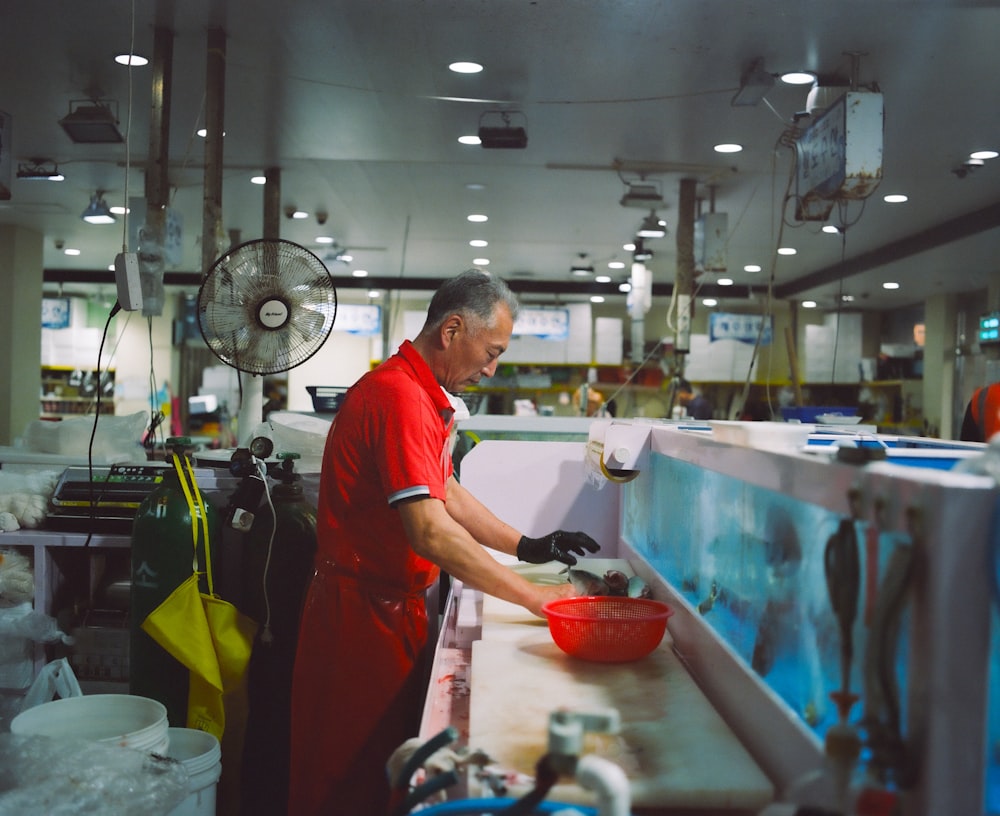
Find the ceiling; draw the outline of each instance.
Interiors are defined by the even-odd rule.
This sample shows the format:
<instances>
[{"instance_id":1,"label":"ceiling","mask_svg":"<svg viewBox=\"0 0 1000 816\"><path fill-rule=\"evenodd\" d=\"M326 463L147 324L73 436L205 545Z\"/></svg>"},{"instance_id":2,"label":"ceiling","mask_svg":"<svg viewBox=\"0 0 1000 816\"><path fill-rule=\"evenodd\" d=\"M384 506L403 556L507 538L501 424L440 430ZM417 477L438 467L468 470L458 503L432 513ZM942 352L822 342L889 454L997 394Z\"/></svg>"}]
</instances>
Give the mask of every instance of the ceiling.
<instances>
[{"instance_id":1,"label":"ceiling","mask_svg":"<svg viewBox=\"0 0 1000 816\"><path fill-rule=\"evenodd\" d=\"M183 217L182 263L168 268L168 280L200 280L206 141L194 134L204 124L209 30L225 32L222 231L243 241L263 236L265 189L248 180L267 168L280 168L280 206L309 212L307 220L280 219L280 235L327 257L316 236L330 235L355 258L351 265L328 261L339 287L419 288L470 266L479 256L523 293L549 291L571 300L601 289L614 303L622 271L605 287L570 276L570 265L583 255L600 273L610 260L632 261L624 249L646 211L619 204L628 183L642 180L662 191L668 236L650 242L656 294L668 293L676 272L681 179L696 180L697 212L727 213L726 274L736 284L721 288L713 271L699 276L700 293L724 297L720 305L761 298L772 276L776 296L834 308L849 294L854 308L877 309L911 306L934 294L983 290L998 276L1000 237L1000 158L959 177L971 150L1000 149L999 3L884 0L378 0L106 2L96 3L22 3L0 33L0 109L10 115L12 168L35 157L57 162L66 179L59 183L10 178L11 199L0 202L0 222L44 233L46 280L111 280L107 266L128 240L122 225L90 226L79 218L92 193L101 188L110 205L145 195L153 69L119 67L112 57L129 49L152 58L156 27L172 32L168 169L171 206ZM829 84L882 92L885 110L881 180L872 195L834 207L850 226L840 235L823 234L821 221L797 221L795 204L782 205L794 171L793 118L806 109L807 87L776 84L757 105L733 105L742 75L757 59L767 74L809 69ZM59 125L73 100L113 99L127 144L74 144ZM458 137L497 123L501 110L528 133L524 150L460 145ZM447 69L455 60L476 60L485 70L462 76ZM725 155L712 150L721 141L743 144L742 152ZM887 205L883 194L906 193L907 203ZM472 211L490 216L484 225L465 220ZM796 248L795 256L776 256L779 244ZM357 268L369 270L367 282L348 276ZM485 250L469 247L473 237L490 241ZM894 292L881 288L886 279L901 284ZM72 258L56 247L81 249ZM797 120L803 130L818 117Z\"/></svg>"}]
</instances>

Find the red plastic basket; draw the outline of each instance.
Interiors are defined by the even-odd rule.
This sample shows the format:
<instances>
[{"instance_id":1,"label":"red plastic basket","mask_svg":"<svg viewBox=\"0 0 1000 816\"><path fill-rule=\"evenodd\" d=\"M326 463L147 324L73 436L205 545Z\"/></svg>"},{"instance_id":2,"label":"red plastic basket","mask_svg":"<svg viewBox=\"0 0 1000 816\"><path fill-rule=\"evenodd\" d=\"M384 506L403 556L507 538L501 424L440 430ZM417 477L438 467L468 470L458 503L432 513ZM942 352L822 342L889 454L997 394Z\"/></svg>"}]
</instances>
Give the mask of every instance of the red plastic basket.
<instances>
[{"instance_id":1,"label":"red plastic basket","mask_svg":"<svg viewBox=\"0 0 1000 816\"><path fill-rule=\"evenodd\" d=\"M673 608L656 600L614 596L582 596L551 601L542 606L554 641L566 654L586 660L600 662L627 662L642 658L658 647L665 633L667 620L673 613Z\"/></svg>"}]
</instances>

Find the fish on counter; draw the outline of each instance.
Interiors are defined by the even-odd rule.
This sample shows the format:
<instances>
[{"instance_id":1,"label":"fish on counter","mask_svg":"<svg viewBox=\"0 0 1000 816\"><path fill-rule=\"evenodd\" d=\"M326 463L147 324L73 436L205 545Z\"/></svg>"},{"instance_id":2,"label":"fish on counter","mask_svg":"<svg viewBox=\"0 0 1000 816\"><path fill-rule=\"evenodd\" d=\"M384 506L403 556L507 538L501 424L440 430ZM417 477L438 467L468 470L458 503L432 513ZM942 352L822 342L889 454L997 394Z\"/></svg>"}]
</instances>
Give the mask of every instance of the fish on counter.
<instances>
[{"instance_id":1,"label":"fish on counter","mask_svg":"<svg viewBox=\"0 0 1000 816\"><path fill-rule=\"evenodd\" d=\"M612 596L640 598L651 598L650 588L642 578L638 576L629 577L625 573L618 570L608 570L602 577L582 568L568 568L567 572L569 581L580 595L591 596Z\"/></svg>"}]
</instances>

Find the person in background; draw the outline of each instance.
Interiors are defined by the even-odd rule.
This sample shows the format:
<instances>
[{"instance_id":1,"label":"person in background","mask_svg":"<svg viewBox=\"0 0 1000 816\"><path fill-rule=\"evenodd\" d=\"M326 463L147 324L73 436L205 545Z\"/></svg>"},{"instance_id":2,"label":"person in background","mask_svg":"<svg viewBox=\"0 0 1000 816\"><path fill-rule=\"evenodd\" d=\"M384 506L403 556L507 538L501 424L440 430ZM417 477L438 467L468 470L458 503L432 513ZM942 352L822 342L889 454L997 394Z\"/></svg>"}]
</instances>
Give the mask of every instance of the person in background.
<instances>
[{"instance_id":1,"label":"person in background","mask_svg":"<svg viewBox=\"0 0 1000 816\"><path fill-rule=\"evenodd\" d=\"M986 386L981 387L974 392L966 408L960 433L960 440L965 441L988 442L992 436L1000 431L1000 381Z\"/></svg>"},{"instance_id":2,"label":"person in background","mask_svg":"<svg viewBox=\"0 0 1000 816\"><path fill-rule=\"evenodd\" d=\"M542 585L531 583L487 554L483 545L534 564L556 560L569 565L599 545L585 533L561 531L530 539L495 516L454 478L448 440L455 410L448 396L493 375L511 335L519 304L504 281L475 268L446 281L432 297L425 323L415 340L404 342L396 354L360 379L345 396L327 439L319 488L316 569L304 601L293 679L288 813L297 816L378 816L387 812L390 794L385 764L395 749L417 734L427 678L422 665L428 630L425 593L443 570L466 586L521 605L540 617L544 602L576 594L570 584Z\"/></svg>"},{"instance_id":3,"label":"person in background","mask_svg":"<svg viewBox=\"0 0 1000 816\"><path fill-rule=\"evenodd\" d=\"M698 420L707 420L713 418L713 405L701 394L696 394L690 382L682 378L677 381L676 391L678 403L684 408L688 417Z\"/></svg>"}]
</instances>

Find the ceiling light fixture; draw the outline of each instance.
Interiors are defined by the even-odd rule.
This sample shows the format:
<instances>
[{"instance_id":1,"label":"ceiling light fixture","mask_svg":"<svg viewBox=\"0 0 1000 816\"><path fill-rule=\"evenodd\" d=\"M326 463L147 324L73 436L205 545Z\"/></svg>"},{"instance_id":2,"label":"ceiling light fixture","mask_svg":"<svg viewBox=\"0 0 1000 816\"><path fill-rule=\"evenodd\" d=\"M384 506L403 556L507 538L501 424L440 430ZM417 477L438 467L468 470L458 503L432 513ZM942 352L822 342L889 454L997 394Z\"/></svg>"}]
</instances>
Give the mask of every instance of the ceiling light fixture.
<instances>
[{"instance_id":1,"label":"ceiling light fixture","mask_svg":"<svg viewBox=\"0 0 1000 816\"><path fill-rule=\"evenodd\" d=\"M745 272L752 273L756 273L761 271L761 266L756 264L748 264L743 267Z\"/></svg>"},{"instance_id":2,"label":"ceiling light fixture","mask_svg":"<svg viewBox=\"0 0 1000 816\"><path fill-rule=\"evenodd\" d=\"M908 197L903 194L888 194L883 197L883 201L887 203L903 203L907 201Z\"/></svg>"},{"instance_id":3,"label":"ceiling light fixture","mask_svg":"<svg viewBox=\"0 0 1000 816\"><path fill-rule=\"evenodd\" d=\"M448 66L451 71L456 73L469 74L480 73L483 69L483 65L469 61L457 61L452 63Z\"/></svg>"},{"instance_id":4,"label":"ceiling light fixture","mask_svg":"<svg viewBox=\"0 0 1000 816\"><path fill-rule=\"evenodd\" d=\"M48 159L32 158L24 162L18 164L17 175L17 179L36 180L61 181L65 179L64 175L60 172L56 163Z\"/></svg>"},{"instance_id":5,"label":"ceiling light fixture","mask_svg":"<svg viewBox=\"0 0 1000 816\"><path fill-rule=\"evenodd\" d=\"M640 238L663 238L666 234L666 228L652 209L650 212L643 220L636 234Z\"/></svg>"},{"instance_id":6,"label":"ceiling light fixture","mask_svg":"<svg viewBox=\"0 0 1000 816\"><path fill-rule=\"evenodd\" d=\"M139 67L147 65L149 61L148 58L135 54L124 53L115 56L114 61L119 64L126 66Z\"/></svg>"},{"instance_id":7,"label":"ceiling light fixture","mask_svg":"<svg viewBox=\"0 0 1000 816\"><path fill-rule=\"evenodd\" d=\"M737 153L742 151L743 149L742 145L735 143L721 143L715 145L713 149L715 152L727 154L730 153Z\"/></svg>"},{"instance_id":8,"label":"ceiling light fixture","mask_svg":"<svg viewBox=\"0 0 1000 816\"><path fill-rule=\"evenodd\" d=\"M641 239L635 242L635 246L633 254L633 260L637 262L644 262L651 259L654 255L653 251L645 247L643 242Z\"/></svg>"},{"instance_id":9,"label":"ceiling light fixture","mask_svg":"<svg viewBox=\"0 0 1000 816\"><path fill-rule=\"evenodd\" d=\"M588 262L586 253L579 253L578 260L571 264L570 272L573 276L580 277L588 277L594 274L593 265Z\"/></svg>"},{"instance_id":10,"label":"ceiling light fixture","mask_svg":"<svg viewBox=\"0 0 1000 816\"><path fill-rule=\"evenodd\" d=\"M741 76L740 88L731 100L731 106L754 106L760 103L774 85L774 76L763 69L763 59L759 58L754 60Z\"/></svg>"},{"instance_id":11,"label":"ceiling light fixture","mask_svg":"<svg viewBox=\"0 0 1000 816\"><path fill-rule=\"evenodd\" d=\"M110 105L103 100L71 100L69 104L69 112L59 123L74 143L119 143L125 141L118 129L118 120L117 113L112 111Z\"/></svg>"},{"instance_id":12,"label":"ceiling light fixture","mask_svg":"<svg viewBox=\"0 0 1000 816\"><path fill-rule=\"evenodd\" d=\"M816 81L816 75L810 72L794 71L782 74L780 78L784 83L792 85L801 85L810 84Z\"/></svg>"},{"instance_id":13,"label":"ceiling light fixture","mask_svg":"<svg viewBox=\"0 0 1000 816\"><path fill-rule=\"evenodd\" d=\"M484 214L471 214L467 216L467 220L471 222L478 223L486 222L489 218Z\"/></svg>"},{"instance_id":14,"label":"ceiling light fixture","mask_svg":"<svg viewBox=\"0 0 1000 816\"><path fill-rule=\"evenodd\" d=\"M973 160L987 160L997 158L1000 153L995 150L981 150L970 153L969 158Z\"/></svg>"},{"instance_id":15,"label":"ceiling light fixture","mask_svg":"<svg viewBox=\"0 0 1000 816\"><path fill-rule=\"evenodd\" d=\"M713 298L705 298L702 300L702 304L707 307L713 307L717 305L718 301Z\"/></svg>"},{"instance_id":16,"label":"ceiling light fixture","mask_svg":"<svg viewBox=\"0 0 1000 816\"><path fill-rule=\"evenodd\" d=\"M664 205L664 201L660 189L656 184L643 181L627 182L627 191L620 200L620 205L628 207L639 207L651 210Z\"/></svg>"},{"instance_id":17,"label":"ceiling light fixture","mask_svg":"<svg viewBox=\"0 0 1000 816\"><path fill-rule=\"evenodd\" d=\"M511 126L511 114L524 118L524 114L520 112L496 111L486 111L480 116L478 135L482 147L488 149L526 149L528 138L524 126ZM483 121L489 117L499 117L500 123L492 125L483 125Z\"/></svg>"},{"instance_id":18,"label":"ceiling light fixture","mask_svg":"<svg viewBox=\"0 0 1000 816\"><path fill-rule=\"evenodd\" d=\"M98 225L115 223L115 219L103 197L103 191L99 190L91 197L90 202L81 215L81 218L88 223Z\"/></svg>"}]
</instances>

